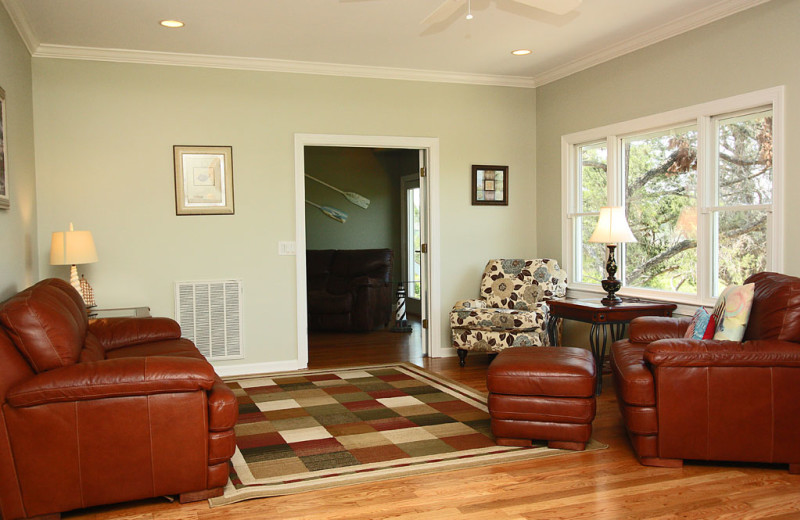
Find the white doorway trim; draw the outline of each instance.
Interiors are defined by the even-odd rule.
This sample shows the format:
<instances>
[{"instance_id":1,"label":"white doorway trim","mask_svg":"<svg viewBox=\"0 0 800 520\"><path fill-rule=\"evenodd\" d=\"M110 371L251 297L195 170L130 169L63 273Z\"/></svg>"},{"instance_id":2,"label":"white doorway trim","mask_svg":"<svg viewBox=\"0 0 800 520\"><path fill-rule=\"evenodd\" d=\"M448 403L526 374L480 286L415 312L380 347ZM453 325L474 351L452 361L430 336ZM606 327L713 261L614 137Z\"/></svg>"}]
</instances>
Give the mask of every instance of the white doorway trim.
<instances>
[{"instance_id":1,"label":"white doorway trim","mask_svg":"<svg viewBox=\"0 0 800 520\"><path fill-rule=\"evenodd\" d=\"M427 320L428 328L423 330L423 342L430 357L442 357L446 355L441 344L441 321L440 254L437 246L442 243L440 238L439 191L439 139L422 137L341 135L325 134L297 134L295 136L295 197L296 219L295 239L296 244L297 328L297 357L299 367L308 366L307 298L306 270L305 175L304 152L306 146L328 146L415 149L425 151L427 162L427 182L421 184L427 186L428 202L427 234L429 246L425 260L428 264L428 280L429 300Z\"/></svg>"}]
</instances>

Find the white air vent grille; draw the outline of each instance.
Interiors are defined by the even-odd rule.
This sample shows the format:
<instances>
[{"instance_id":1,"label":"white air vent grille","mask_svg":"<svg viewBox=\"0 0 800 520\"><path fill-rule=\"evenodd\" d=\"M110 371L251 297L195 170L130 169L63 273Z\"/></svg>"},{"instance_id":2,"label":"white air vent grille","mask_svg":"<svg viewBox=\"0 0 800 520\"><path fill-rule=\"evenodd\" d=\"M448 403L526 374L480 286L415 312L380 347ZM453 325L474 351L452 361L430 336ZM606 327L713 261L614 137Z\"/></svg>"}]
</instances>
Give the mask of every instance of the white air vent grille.
<instances>
[{"instance_id":1,"label":"white air vent grille","mask_svg":"<svg viewBox=\"0 0 800 520\"><path fill-rule=\"evenodd\" d=\"M176 282L175 298L177 320L181 327L183 336L192 340L204 356L210 360L238 359L243 357L242 338L241 280L220 280L218 281L196 281Z\"/></svg>"}]
</instances>

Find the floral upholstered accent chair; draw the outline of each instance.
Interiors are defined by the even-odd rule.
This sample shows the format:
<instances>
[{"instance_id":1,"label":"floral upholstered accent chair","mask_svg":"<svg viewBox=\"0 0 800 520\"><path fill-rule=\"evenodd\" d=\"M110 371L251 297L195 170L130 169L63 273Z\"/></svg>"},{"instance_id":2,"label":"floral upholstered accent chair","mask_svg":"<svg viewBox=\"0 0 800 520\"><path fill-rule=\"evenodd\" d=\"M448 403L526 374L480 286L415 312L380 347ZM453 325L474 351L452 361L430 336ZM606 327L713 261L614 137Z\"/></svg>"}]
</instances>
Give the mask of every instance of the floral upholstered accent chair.
<instances>
[{"instance_id":1,"label":"floral upholstered accent chair","mask_svg":"<svg viewBox=\"0 0 800 520\"><path fill-rule=\"evenodd\" d=\"M493 259L488 262L482 276L480 287L480 298L457 301L450 314L450 322L453 346L457 349L461 366L465 365L466 356L469 351L496 353L511 346L543 346L547 344L548 299L565 297L567 285L567 274L554 259Z\"/></svg>"}]
</instances>

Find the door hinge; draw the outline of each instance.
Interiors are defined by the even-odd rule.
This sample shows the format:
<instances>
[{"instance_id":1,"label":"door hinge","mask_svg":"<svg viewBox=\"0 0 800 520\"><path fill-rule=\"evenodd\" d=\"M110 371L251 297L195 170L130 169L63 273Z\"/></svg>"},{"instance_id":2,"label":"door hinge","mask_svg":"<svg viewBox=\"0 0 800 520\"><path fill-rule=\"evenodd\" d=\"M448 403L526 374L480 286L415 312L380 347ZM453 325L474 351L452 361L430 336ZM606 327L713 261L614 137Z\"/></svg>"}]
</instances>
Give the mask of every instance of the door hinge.
<instances>
[{"instance_id":1,"label":"door hinge","mask_svg":"<svg viewBox=\"0 0 800 520\"><path fill-rule=\"evenodd\" d=\"M420 167L420 177L426 177L426 168L424 167Z\"/></svg>"},{"instance_id":2,"label":"door hinge","mask_svg":"<svg viewBox=\"0 0 800 520\"><path fill-rule=\"evenodd\" d=\"M428 327L428 321L427 319L423 319L422 322L422 327L423 329L427 329Z\"/></svg>"},{"instance_id":3,"label":"door hinge","mask_svg":"<svg viewBox=\"0 0 800 520\"><path fill-rule=\"evenodd\" d=\"M420 249L421 253L426 254L428 253L428 248L427 244L423 243L422 245L421 243Z\"/></svg>"}]
</instances>

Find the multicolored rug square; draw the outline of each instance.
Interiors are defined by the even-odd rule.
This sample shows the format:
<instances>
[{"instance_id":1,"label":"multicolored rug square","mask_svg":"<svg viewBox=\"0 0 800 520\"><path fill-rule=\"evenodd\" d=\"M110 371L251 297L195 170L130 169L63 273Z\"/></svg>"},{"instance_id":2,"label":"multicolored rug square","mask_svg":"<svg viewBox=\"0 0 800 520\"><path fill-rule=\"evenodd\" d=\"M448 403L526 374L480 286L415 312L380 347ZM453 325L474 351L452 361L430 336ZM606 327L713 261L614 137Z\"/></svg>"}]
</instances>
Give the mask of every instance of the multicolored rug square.
<instances>
[{"instance_id":1,"label":"multicolored rug square","mask_svg":"<svg viewBox=\"0 0 800 520\"><path fill-rule=\"evenodd\" d=\"M209 500L213 507L253 498L282 495L357 483L541 457L573 453L569 451L550 449L544 443L527 448L496 446L490 431L490 421L484 394L410 364L399 363L390 365L296 372L241 379L226 382L238 397L240 416L236 426L237 448L231 463L230 479L223 496ZM607 447L593 440L587 450Z\"/></svg>"}]
</instances>

